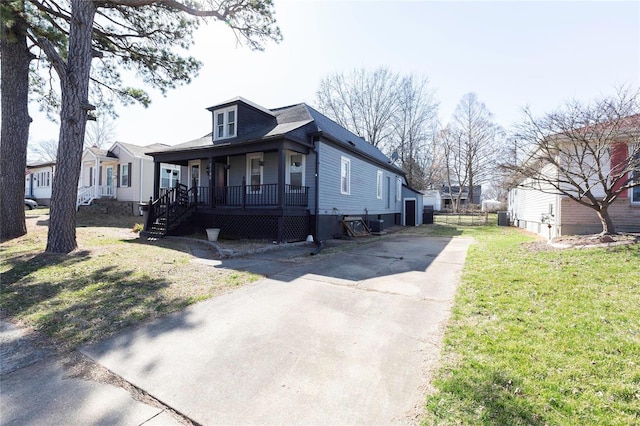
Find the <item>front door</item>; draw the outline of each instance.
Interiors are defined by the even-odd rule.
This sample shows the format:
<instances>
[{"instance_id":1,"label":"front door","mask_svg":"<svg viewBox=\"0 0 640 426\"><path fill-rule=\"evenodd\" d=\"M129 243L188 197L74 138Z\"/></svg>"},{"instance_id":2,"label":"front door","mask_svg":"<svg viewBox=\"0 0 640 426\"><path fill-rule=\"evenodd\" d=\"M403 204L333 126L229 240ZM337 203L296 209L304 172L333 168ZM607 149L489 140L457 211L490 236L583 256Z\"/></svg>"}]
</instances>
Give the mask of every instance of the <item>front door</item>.
<instances>
[{"instance_id":1,"label":"front door","mask_svg":"<svg viewBox=\"0 0 640 426\"><path fill-rule=\"evenodd\" d=\"M405 200L405 225L408 226L416 226L416 201L414 200Z\"/></svg>"},{"instance_id":2,"label":"front door","mask_svg":"<svg viewBox=\"0 0 640 426\"><path fill-rule=\"evenodd\" d=\"M216 205L226 205L226 196L227 176L227 171L224 163L215 163L215 192L214 199Z\"/></svg>"},{"instance_id":3,"label":"front door","mask_svg":"<svg viewBox=\"0 0 640 426\"><path fill-rule=\"evenodd\" d=\"M113 190L113 167L109 166L111 167L106 167L106 178L105 191L105 195L112 196L114 195Z\"/></svg>"},{"instance_id":4,"label":"front door","mask_svg":"<svg viewBox=\"0 0 640 426\"><path fill-rule=\"evenodd\" d=\"M200 167L199 163L193 163L192 165L191 163L190 180L190 185L195 185L196 187L200 186Z\"/></svg>"}]
</instances>

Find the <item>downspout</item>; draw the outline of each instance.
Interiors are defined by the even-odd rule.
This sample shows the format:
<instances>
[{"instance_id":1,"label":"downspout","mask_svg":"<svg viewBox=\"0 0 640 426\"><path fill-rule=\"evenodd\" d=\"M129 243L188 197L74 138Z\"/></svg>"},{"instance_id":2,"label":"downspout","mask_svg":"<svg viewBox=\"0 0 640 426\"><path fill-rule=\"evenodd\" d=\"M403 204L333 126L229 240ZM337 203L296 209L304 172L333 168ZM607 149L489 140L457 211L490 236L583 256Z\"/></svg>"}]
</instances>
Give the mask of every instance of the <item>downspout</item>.
<instances>
[{"instance_id":1,"label":"downspout","mask_svg":"<svg viewBox=\"0 0 640 426\"><path fill-rule=\"evenodd\" d=\"M96 163L95 161L96 166L94 175L93 190L93 197L98 198L98 184L99 180L98 176L99 172L99 167L100 161L98 156L96 154Z\"/></svg>"},{"instance_id":2,"label":"downspout","mask_svg":"<svg viewBox=\"0 0 640 426\"><path fill-rule=\"evenodd\" d=\"M312 136L312 140L314 145L313 150L315 153L315 221L315 232L317 247L315 251L309 254L316 255L321 251L323 247L323 242L319 238L319 201L320 197L319 197L320 163L320 140L321 130L318 133Z\"/></svg>"},{"instance_id":3,"label":"downspout","mask_svg":"<svg viewBox=\"0 0 640 426\"><path fill-rule=\"evenodd\" d=\"M144 175L143 171L144 163L142 156L139 160L140 162L140 170L139 189L139 200L138 204L142 203L144 201L143 196L143 179Z\"/></svg>"}]
</instances>

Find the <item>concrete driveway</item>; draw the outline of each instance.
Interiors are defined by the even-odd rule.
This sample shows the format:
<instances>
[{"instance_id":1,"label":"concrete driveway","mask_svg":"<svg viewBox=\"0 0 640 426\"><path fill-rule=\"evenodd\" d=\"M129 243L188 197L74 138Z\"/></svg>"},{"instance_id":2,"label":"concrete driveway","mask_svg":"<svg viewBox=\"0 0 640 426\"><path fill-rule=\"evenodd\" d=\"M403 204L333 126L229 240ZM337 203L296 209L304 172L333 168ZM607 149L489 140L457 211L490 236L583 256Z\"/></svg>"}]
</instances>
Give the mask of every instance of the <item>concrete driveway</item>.
<instances>
[{"instance_id":1,"label":"concrete driveway","mask_svg":"<svg viewBox=\"0 0 640 426\"><path fill-rule=\"evenodd\" d=\"M286 251L276 251L239 259L211 262L211 267L269 271L269 278L220 297L195 305L182 312L125 332L111 339L83 348L83 353L195 422L202 424L381 424L416 422L423 404L429 373L438 359L444 324L448 317L470 239L416 237L396 234L366 245L355 245L334 254L325 253L291 261Z\"/></svg>"}]
</instances>

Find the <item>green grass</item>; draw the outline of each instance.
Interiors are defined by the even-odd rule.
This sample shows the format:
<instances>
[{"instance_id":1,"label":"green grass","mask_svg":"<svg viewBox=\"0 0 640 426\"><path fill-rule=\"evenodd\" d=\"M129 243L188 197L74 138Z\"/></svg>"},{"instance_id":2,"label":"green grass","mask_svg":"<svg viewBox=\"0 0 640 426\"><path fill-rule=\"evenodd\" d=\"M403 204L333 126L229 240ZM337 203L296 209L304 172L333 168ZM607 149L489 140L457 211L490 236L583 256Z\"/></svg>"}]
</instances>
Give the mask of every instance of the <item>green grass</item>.
<instances>
[{"instance_id":1,"label":"green grass","mask_svg":"<svg viewBox=\"0 0 640 426\"><path fill-rule=\"evenodd\" d=\"M470 248L450 322L446 330L442 364L433 381L435 391L427 398L425 424L534 425L640 425L640 244L612 248L548 250L541 241L532 243L533 238L512 228L432 225L417 228L423 235L472 236L476 241Z\"/></svg>"},{"instance_id":2,"label":"green grass","mask_svg":"<svg viewBox=\"0 0 640 426\"><path fill-rule=\"evenodd\" d=\"M0 244L0 272L2 276L2 288L0 294L0 310L3 318L9 318L32 327L51 338L61 350L73 349L79 345L103 338L125 327L182 309L190 304L207 299L258 279L257 275L242 271L225 270L192 262L188 243L166 240L150 243L138 239L127 221L121 220L123 229L110 224L106 227L84 226L77 229L78 250L68 255L45 254L46 226L32 220L28 235Z\"/></svg>"}]
</instances>

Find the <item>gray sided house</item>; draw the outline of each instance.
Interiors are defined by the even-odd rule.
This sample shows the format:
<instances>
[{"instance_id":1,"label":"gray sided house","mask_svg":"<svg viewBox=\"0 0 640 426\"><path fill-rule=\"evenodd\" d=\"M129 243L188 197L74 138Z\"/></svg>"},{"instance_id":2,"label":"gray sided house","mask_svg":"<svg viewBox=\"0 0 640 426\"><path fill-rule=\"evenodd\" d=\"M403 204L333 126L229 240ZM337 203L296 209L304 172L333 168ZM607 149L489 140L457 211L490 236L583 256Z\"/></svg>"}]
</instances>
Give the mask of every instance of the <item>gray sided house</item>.
<instances>
[{"instance_id":1,"label":"gray sided house","mask_svg":"<svg viewBox=\"0 0 640 426\"><path fill-rule=\"evenodd\" d=\"M155 160L154 197L149 208L146 232L165 233L177 232L181 224L204 228L220 228L222 237L268 239L279 242L300 241L312 234L316 241L344 235L342 219L355 216L384 226L421 224L421 196L407 187L403 171L376 148L304 103L275 109L267 109L239 97L211 107L213 132L205 137L168 148L148 153ZM184 171L178 184L170 190L161 189L162 174L160 164L174 165Z\"/></svg>"}]
</instances>

